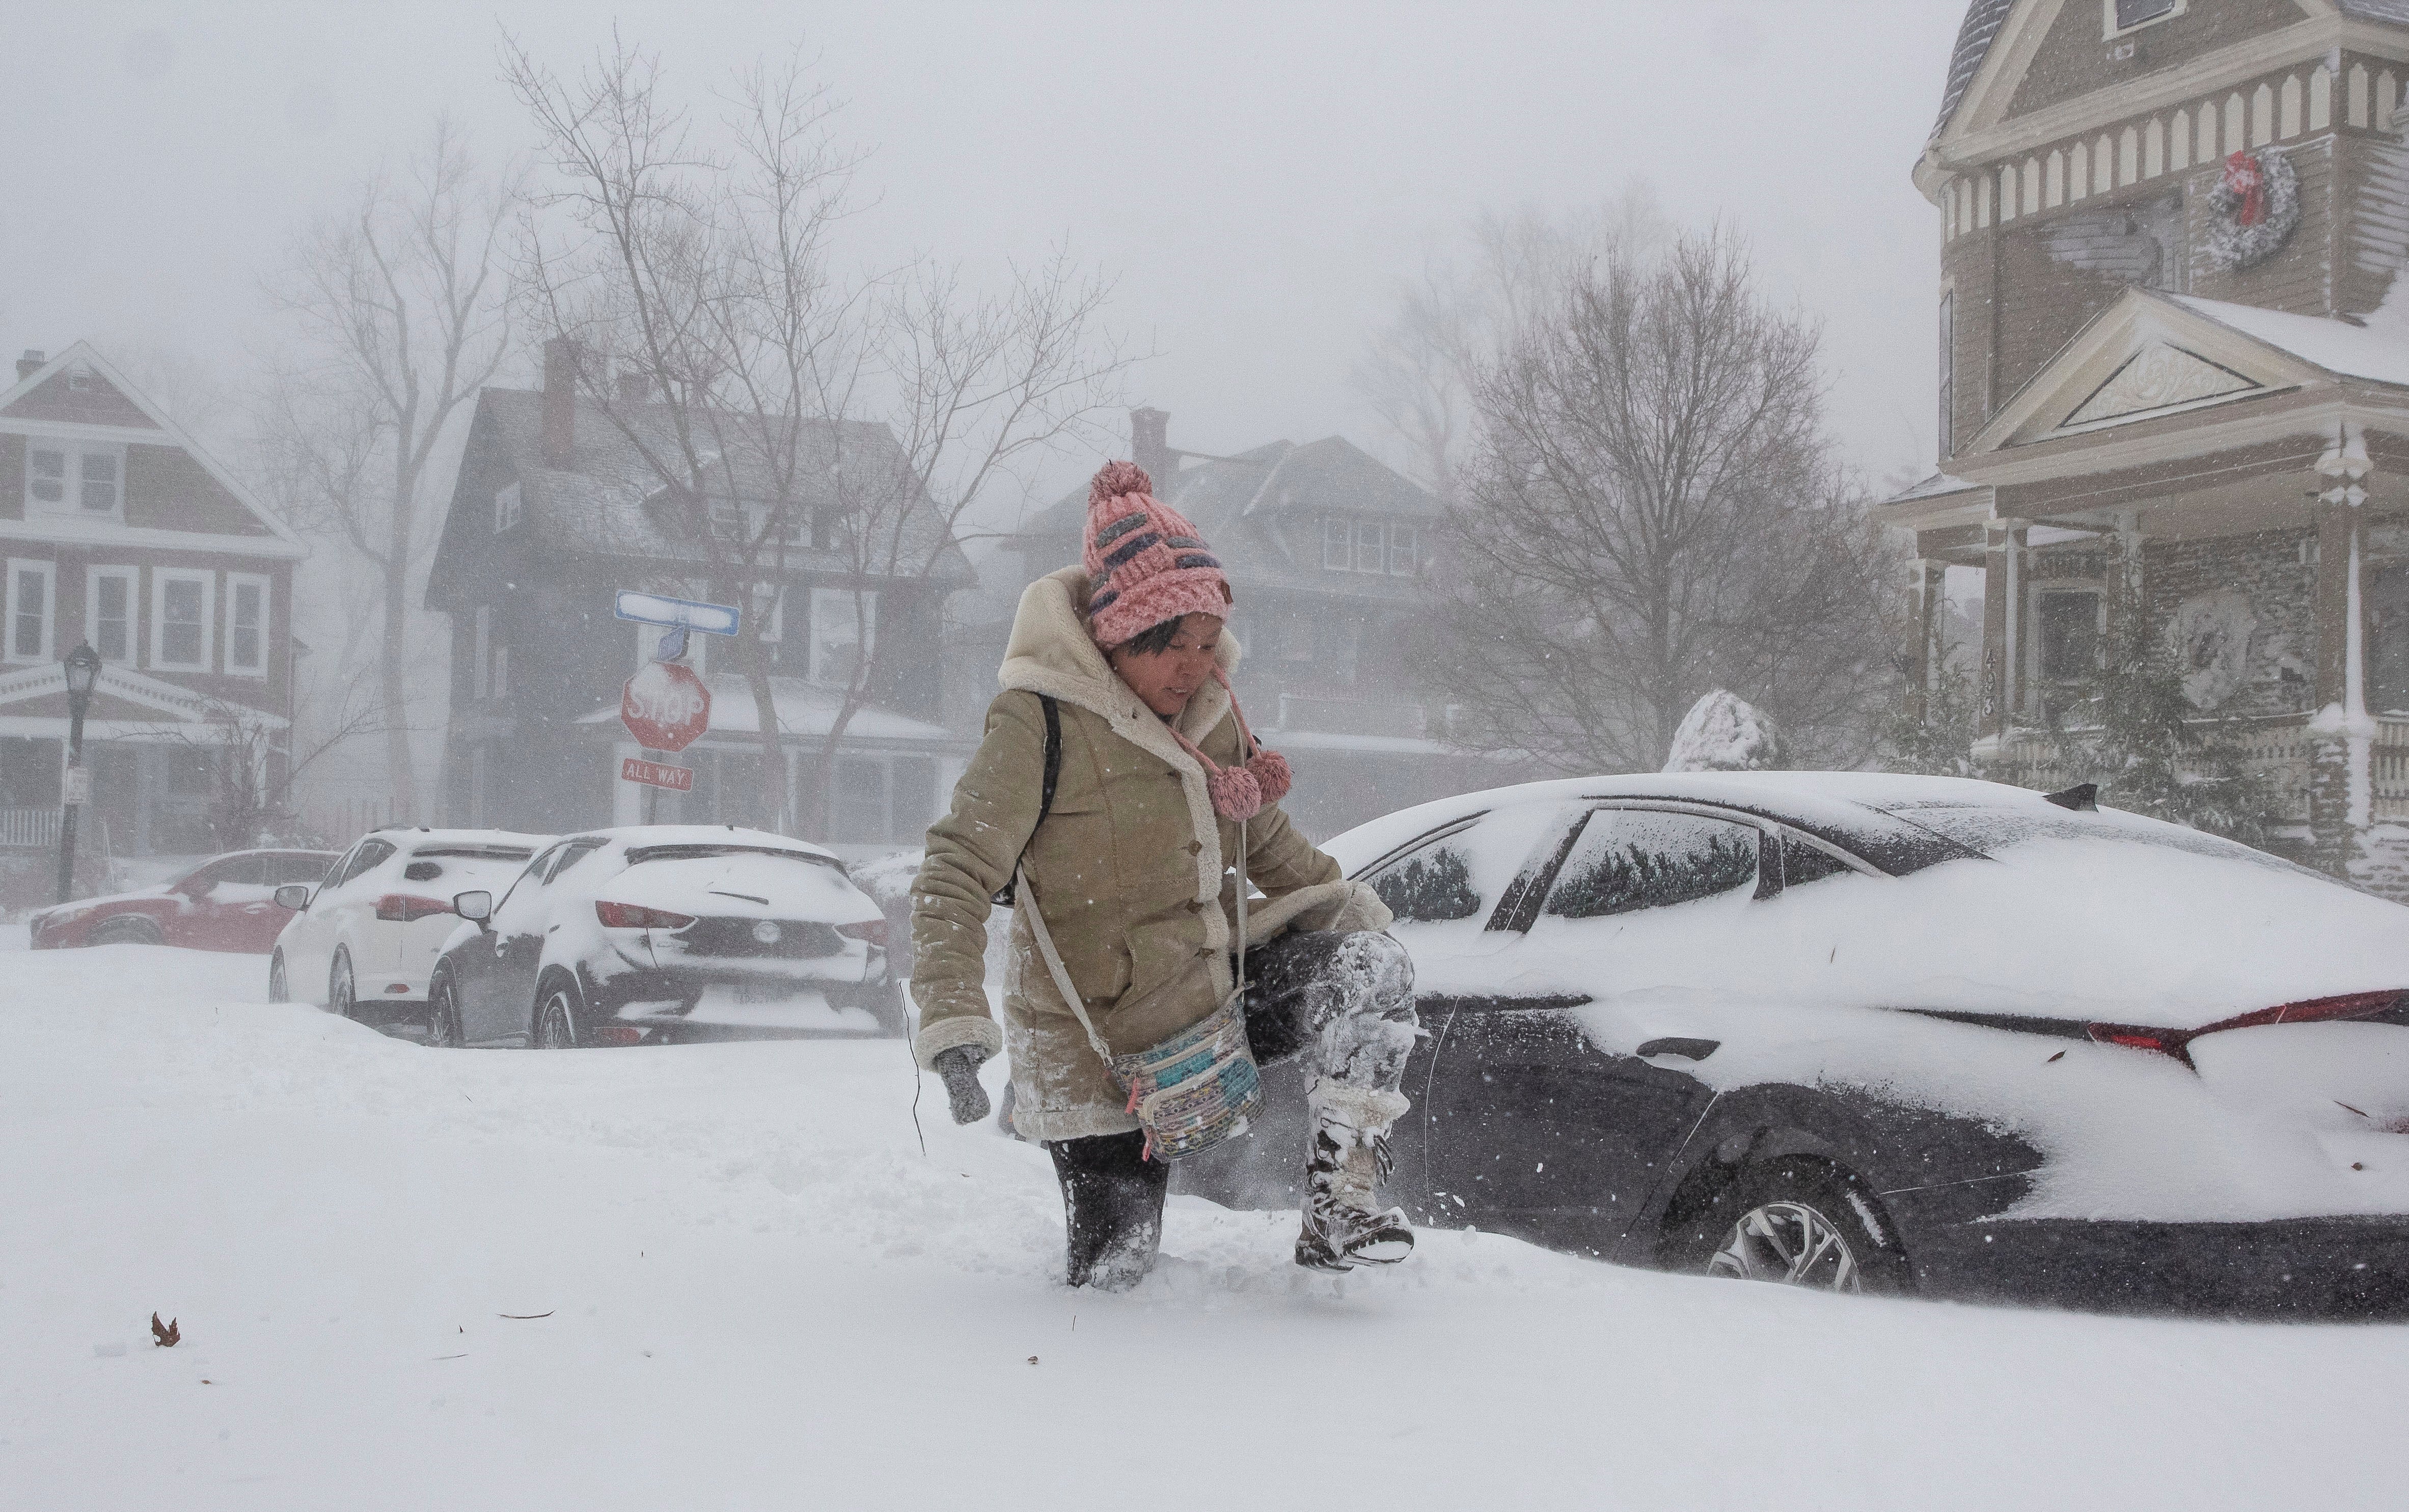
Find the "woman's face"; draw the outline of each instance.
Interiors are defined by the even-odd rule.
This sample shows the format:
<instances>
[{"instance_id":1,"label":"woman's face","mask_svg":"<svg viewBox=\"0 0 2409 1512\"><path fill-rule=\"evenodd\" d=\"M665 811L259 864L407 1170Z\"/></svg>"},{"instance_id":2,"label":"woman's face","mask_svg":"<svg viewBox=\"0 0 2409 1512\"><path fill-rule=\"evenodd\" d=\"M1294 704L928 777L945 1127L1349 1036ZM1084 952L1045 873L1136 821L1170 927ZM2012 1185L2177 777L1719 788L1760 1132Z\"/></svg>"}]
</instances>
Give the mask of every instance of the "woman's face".
<instances>
[{"instance_id":1,"label":"woman's face","mask_svg":"<svg viewBox=\"0 0 2409 1512\"><path fill-rule=\"evenodd\" d=\"M1200 612L1184 615L1169 645L1160 652L1142 654L1124 646L1108 653L1112 668L1151 711L1166 718L1178 715L1200 687L1211 678L1223 621L1216 616Z\"/></svg>"}]
</instances>

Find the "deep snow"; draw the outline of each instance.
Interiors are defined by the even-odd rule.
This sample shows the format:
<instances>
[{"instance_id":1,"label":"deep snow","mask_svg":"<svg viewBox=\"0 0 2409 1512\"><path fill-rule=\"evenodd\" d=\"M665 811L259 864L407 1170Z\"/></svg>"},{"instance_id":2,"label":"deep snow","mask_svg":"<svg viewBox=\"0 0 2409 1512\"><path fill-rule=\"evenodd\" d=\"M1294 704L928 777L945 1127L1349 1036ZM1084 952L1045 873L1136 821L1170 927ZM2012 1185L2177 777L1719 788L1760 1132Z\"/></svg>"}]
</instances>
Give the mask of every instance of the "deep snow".
<instances>
[{"instance_id":1,"label":"deep snow","mask_svg":"<svg viewBox=\"0 0 2409 1512\"><path fill-rule=\"evenodd\" d=\"M1600 1267L1490 1236L1437 1232L1398 1271L1329 1279L1287 1263L1295 1220L1174 1200L1162 1270L1123 1299L1059 1288L1060 1212L1041 1150L945 1122L941 1091L919 1099L926 1157L912 1131L913 1074L900 1042L791 1043L566 1053L429 1051L297 1006L266 1006L258 958L121 946L1 957L0 1138L8 1149L0 1242L0 1505L12 1508L628 1507L1582 1507L2394 1506L2399 1330L2171 1322L1835 1298ZM180 1347L148 1343L151 1310L181 1319Z\"/></svg>"}]
</instances>

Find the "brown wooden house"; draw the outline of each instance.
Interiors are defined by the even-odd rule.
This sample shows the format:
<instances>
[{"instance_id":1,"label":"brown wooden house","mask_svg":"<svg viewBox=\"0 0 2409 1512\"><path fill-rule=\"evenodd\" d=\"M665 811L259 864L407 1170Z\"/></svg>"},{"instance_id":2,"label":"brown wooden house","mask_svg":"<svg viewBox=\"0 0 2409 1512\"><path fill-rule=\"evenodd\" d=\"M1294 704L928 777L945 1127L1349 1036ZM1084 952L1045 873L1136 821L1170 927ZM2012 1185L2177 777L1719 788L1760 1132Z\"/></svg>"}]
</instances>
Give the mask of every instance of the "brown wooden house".
<instances>
[{"instance_id":1,"label":"brown wooden house","mask_svg":"<svg viewBox=\"0 0 2409 1512\"><path fill-rule=\"evenodd\" d=\"M1936 613L1949 565L1984 573L1977 756L2049 769L2047 727L2128 626L2172 650L2196 709L2243 721L2258 764L2275 781L2286 841L2323 866L2384 885L2408 838L2409 709L2409 291L2397 278L2409 253L2409 0L1974 0L1961 30L1938 122L1913 174L1939 214L1940 472L1883 506L1888 520L1914 533L1912 653L1930 679L1940 665Z\"/></svg>"},{"instance_id":2,"label":"brown wooden house","mask_svg":"<svg viewBox=\"0 0 2409 1512\"><path fill-rule=\"evenodd\" d=\"M291 715L293 566L307 554L296 537L87 343L52 356L29 351L17 365L17 382L0 395L0 544L5 544L5 601L0 610L0 873L39 875L57 836L68 718L62 657L79 642L92 644L103 661L84 731L94 792L81 838L93 855L198 855L254 838L215 833L226 758L256 762L280 760Z\"/></svg>"}]
</instances>

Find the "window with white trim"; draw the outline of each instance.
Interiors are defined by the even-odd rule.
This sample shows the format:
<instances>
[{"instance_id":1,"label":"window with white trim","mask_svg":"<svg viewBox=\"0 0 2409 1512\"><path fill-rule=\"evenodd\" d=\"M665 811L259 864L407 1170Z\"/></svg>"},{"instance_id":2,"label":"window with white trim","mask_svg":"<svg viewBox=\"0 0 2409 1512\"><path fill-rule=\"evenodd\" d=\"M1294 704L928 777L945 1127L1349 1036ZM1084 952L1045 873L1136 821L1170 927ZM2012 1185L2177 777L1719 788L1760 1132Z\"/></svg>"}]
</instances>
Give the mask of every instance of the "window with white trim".
<instances>
[{"instance_id":1,"label":"window with white trim","mask_svg":"<svg viewBox=\"0 0 2409 1512\"><path fill-rule=\"evenodd\" d=\"M49 560L9 559L7 564L5 641L6 660L12 663L40 663L55 659L55 565Z\"/></svg>"},{"instance_id":2,"label":"window with white trim","mask_svg":"<svg viewBox=\"0 0 2409 1512\"><path fill-rule=\"evenodd\" d=\"M2103 39L2112 38L2154 23L2173 19L2184 14L2187 7L2187 0L2101 0L2103 15Z\"/></svg>"},{"instance_id":3,"label":"window with white trim","mask_svg":"<svg viewBox=\"0 0 2409 1512\"><path fill-rule=\"evenodd\" d=\"M208 570L161 568L152 569L151 665L159 670L206 671L210 668L214 575Z\"/></svg>"},{"instance_id":4,"label":"window with white trim","mask_svg":"<svg viewBox=\"0 0 2409 1512\"><path fill-rule=\"evenodd\" d=\"M1322 567L1328 570L1377 575L1414 576L1421 567L1418 526L1326 516L1322 525Z\"/></svg>"},{"instance_id":5,"label":"window with white trim","mask_svg":"<svg viewBox=\"0 0 2409 1512\"><path fill-rule=\"evenodd\" d=\"M811 590L811 639L807 677L815 684L831 686L847 686L862 665L874 656L877 592L815 588Z\"/></svg>"},{"instance_id":6,"label":"window with white trim","mask_svg":"<svg viewBox=\"0 0 2409 1512\"><path fill-rule=\"evenodd\" d=\"M496 493L495 497L494 527L497 534L509 531L518 524L523 514L523 491L521 482L514 481Z\"/></svg>"},{"instance_id":7,"label":"window with white trim","mask_svg":"<svg viewBox=\"0 0 2409 1512\"><path fill-rule=\"evenodd\" d=\"M123 447L60 442L36 438L27 442L25 499L28 512L118 518L123 514L124 454Z\"/></svg>"},{"instance_id":8,"label":"window with white trim","mask_svg":"<svg viewBox=\"0 0 2409 1512\"><path fill-rule=\"evenodd\" d=\"M225 671L232 675L267 676L267 669L270 602L270 579L261 575L229 573L226 580L225 648Z\"/></svg>"},{"instance_id":9,"label":"window with white trim","mask_svg":"<svg viewBox=\"0 0 2409 1512\"><path fill-rule=\"evenodd\" d=\"M96 565L87 569L84 639L107 663L131 664L135 660L138 568Z\"/></svg>"}]
</instances>

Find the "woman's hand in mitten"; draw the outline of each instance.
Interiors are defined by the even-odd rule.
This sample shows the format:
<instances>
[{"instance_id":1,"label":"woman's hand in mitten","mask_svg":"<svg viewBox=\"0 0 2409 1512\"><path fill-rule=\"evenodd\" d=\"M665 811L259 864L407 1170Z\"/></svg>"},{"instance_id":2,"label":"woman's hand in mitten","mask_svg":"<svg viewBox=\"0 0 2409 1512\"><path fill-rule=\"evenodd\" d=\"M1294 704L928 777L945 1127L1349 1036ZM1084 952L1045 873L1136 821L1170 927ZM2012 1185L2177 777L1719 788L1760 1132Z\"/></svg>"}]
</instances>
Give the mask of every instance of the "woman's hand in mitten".
<instances>
[{"instance_id":1,"label":"woman's hand in mitten","mask_svg":"<svg viewBox=\"0 0 2409 1512\"><path fill-rule=\"evenodd\" d=\"M978 1078L978 1069L987 1055L977 1045L959 1045L945 1050L932 1058L931 1065L943 1079L950 1101L952 1119L959 1125L970 1125L987 1117L990 1111L989 1100Z\"/></svg>"}]
</instances>

